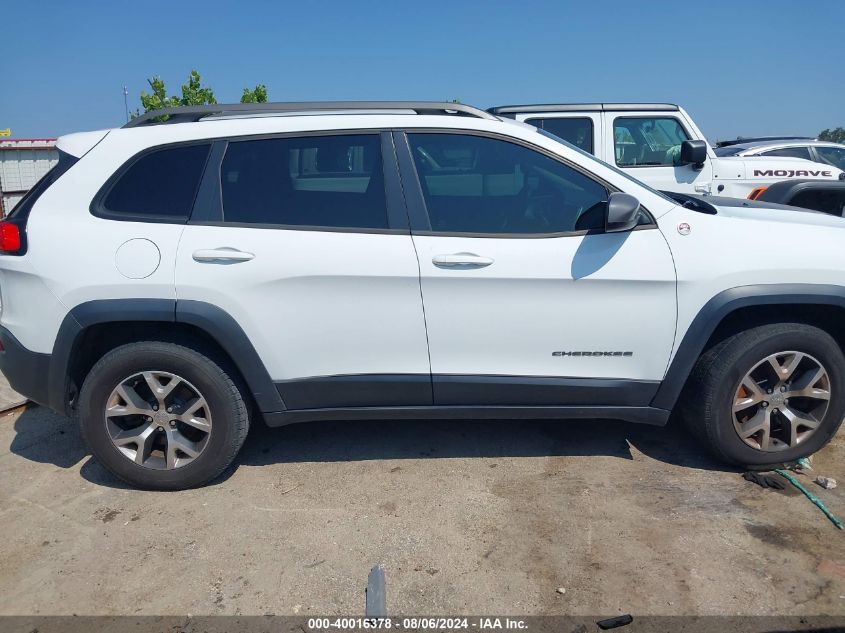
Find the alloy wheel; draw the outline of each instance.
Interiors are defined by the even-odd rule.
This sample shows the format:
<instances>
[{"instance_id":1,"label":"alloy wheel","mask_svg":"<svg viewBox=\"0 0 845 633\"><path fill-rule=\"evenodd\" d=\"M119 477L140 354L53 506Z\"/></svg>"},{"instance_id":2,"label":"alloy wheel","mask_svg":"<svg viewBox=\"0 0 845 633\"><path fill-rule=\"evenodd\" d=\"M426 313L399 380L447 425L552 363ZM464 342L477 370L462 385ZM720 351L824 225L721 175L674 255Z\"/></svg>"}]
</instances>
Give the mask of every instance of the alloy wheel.
<instances>
[{"instance_id":1,"label":"alloy wheel","mask_svg":"<svg viewBox=\"0 0 845 633\"><path fill-rule=\"evenodd\" d=\"M170 470L183 467L199 457L208 444L212 429L212 420L209 406L205 398L196 387L178 375L162 371L145 371L133 375L120 382L108 398L105 410L105 421L111 441L122 454L138 465L157 470Z\"/></svg>"},{"instance_id":2,"label":"alloy wheel","mask_svg":"<svg viewBox=\"0 0 845 633\"><path fill-rule=\"evenodd\" d=\"M734 428L745 444L757 450L768 452L782 451L801 444L814 434L823 421L829 407L831 395L831 382L826 369L817 359L805 353L794 351L783 351L766 357L758 363L744 376L735 390L732 408Z\"/></svg>"}]
</instances>

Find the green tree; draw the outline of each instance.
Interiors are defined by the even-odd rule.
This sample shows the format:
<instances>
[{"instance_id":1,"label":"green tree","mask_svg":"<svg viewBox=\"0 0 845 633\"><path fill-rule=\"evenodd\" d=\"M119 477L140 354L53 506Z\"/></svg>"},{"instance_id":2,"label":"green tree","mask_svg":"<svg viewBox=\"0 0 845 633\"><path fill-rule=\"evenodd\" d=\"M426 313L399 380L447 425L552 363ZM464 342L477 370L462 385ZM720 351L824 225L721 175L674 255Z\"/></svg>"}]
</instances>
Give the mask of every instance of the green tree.
<instances>
[{"instance_id":1,"label":"green tree","mask_svg":"<svg viewBox=\"0 0 845 633\"><path fill-rule=\"evenodd\" d=\"M178 105L185 106L193 105L216 104L217 102L214 96L212 89L201 85L201 76L196 70L192 70L189 76L187 83L182 85L182 97L179 101Z\"/></svg>"},{"instance_id":2,"label":"green tree","mask_svg":"<svg viewBox=\"0 0 845 633\"><path fill-rule=\"evenodd\" d=\"M267 103L268 99L268 92L265 84L257 84L254 89L244 88L243 90L243 94L240 100L241 103Z\"/></svg>"},{"instance_id":3,"label":"green tree","mask_svg":"<svg viewBox=\"0 0 845 633\"><path fill-rule=\"evenodd\" d=\"M163 79L158 76L153 76L147 80L152 92L141 91L140 98L144 113L154 110L165 108L194 105L213 104L217 103L211 88L202 86L202 80L200 74L195 69L190 72L187 83L181 86L182 97L174 96L167 96L167 91ZM136 111L132 117L139 116L142 112ZM157 118L157 120L167 120L166 116Z\"/></svg>"},{"instance_id":4,"label":"green tree","mask_svg":"<svg viewBox=\"0 0 845 633\"><path fill-rule=\"evenodd\" d=\"M840 143L845 143L845 128L841 127L838 127L834 129L826 129L820 132L817 139L824 141Z\"/></svg>"},{"instance_id":5,"label":"green tree","mask_svg":"<svg viewBox=\"0 0 845 633\"><path fill-rule=\"evenodd\" d=\"M164 81L160 77L155 76L147 80L153 93L149 95L146 91L142 91L140 96L141 104L145 112L158 109L173 107L178 106L178 100L174 97L167 97ZM139 116L140 112L136 111L134 116Z\"/></svg>"}]
</instances>

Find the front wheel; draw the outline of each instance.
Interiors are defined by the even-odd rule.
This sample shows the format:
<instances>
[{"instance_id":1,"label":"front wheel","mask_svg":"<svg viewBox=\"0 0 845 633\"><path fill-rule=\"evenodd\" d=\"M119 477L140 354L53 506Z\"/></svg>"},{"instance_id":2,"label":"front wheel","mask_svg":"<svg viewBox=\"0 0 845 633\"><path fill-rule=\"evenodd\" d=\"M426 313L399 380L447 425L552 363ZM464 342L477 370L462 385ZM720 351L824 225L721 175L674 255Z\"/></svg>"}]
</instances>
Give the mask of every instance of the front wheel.
<instances>
[{"instance_id":1,"label":"front wheel","mask_svg":"<svg viewBox=\"0 0 845 633\"><path fill-rule=\"evenodd\" d=\"M245 440L249 426L248 411L242 395L230 376L209 357L193 349L170 343L151 341L128 344L108 352L92 369L85 380L79 398L79 416L82 433L95 458L114 475L131 484L144 489L175 490L200 486L218 476L233 460Z\"/></svg>"},{"instance_id":2,"label":"front wheel","mask_svg":"<svg viewBox=\"0 0 845 633\"><path fill-rule=\"evenodd\" d=\"M798 323L783 323L756 327L728 338L704 354L697 364L682 403L686 420L694 434L706 442L714 453L725 461L746 466L773 466L808 456L826 445L838 430L845 415L845 357L836 341L826 332L816 327Z\"/></svg>"}]
</instances>

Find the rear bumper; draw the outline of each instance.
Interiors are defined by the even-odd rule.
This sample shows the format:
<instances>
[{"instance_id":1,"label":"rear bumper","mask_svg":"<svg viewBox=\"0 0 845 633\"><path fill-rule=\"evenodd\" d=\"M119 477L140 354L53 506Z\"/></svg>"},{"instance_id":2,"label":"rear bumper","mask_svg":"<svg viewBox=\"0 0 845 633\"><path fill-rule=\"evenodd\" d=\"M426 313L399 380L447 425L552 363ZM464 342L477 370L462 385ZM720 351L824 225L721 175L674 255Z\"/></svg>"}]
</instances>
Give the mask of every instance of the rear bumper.
<instances>
[{"instance_id":1,"label":"rear bumper","mask_svg":"<svg viewBox=\"0 0 845 633\"><path fill-rule=\"evenodd\" d=\"M51 355L33 352L24 347L6 328L0 327L0 341L3 349L0 353L0 370L9 382L12 388L20 394L41 405L49 406L49 397L48 378L50 366Z\"/></svg>"}]
</instances>

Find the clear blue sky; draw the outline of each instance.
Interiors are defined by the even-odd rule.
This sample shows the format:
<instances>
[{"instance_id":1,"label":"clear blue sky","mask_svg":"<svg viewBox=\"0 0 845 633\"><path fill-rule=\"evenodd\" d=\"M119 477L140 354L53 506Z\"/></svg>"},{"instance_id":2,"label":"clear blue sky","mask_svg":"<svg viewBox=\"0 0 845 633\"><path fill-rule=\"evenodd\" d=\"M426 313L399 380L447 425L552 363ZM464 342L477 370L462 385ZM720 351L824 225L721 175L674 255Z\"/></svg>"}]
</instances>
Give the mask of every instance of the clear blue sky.
<instances>
[{"instance_id":1,"label":"clear blue sky","mask_svg":"<svg viewBox=\"0 0 845 633\"><path fill-rule=\"evenodd\" d=\"M845 125L845 4L842 0L618 2L588 1L501 2L324 0L279 2L158 0L91 2L4 0L1 13L0 59L4 60L0 93L0 128L11 127L15 137L42 136L120 125L124 118L122 86L128 85L130 105L135 108L146 78L158 73L166 80L169 93L176 93L192 68L199 70L219 101L238 101L243 87L265 82L272 100L397 99L452 99L484 107L509 103L572 101L667 101L679 103L689 111L711 141L743 135L782 134L815 134L823 128Z\"/></svg>"}]
</instances>

